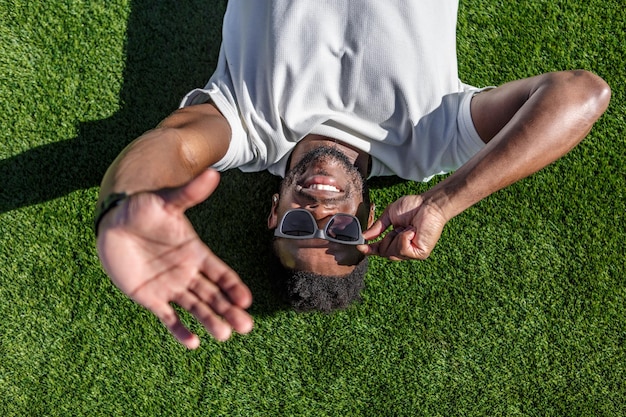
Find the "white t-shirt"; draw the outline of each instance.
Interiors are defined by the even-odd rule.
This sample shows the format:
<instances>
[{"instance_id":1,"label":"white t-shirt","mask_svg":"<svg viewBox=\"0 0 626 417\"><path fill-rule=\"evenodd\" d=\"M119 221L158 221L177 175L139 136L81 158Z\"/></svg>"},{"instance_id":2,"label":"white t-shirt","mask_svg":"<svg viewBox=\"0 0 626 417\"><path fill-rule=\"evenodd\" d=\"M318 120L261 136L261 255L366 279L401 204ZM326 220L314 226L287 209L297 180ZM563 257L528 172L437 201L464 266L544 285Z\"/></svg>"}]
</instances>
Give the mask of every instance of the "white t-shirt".
<instances>
[{"instance_id":1,"label":"white t-shirt","mask_svg":"<svg viewBox=\"0 0 626 417\"><path fill-rule=\"evenodd\" d=\"M456 52L456 23L458 4L455 0L384 1L378 0L229 0L223 24L223 39L217 68L204 89L193 90L183 100L181 107L212 100L231 125L232 136L228 152L214 167L221 171L237 167L246 172L267 170L283 177L289 155L298 141L311 132L340 140L369 153L373 157L370 176L393 175L424 182L435 175L457 169L484 145L474 129L469 112L469 100L474 90L458 80Z\"/></svg>"}]
</instances>

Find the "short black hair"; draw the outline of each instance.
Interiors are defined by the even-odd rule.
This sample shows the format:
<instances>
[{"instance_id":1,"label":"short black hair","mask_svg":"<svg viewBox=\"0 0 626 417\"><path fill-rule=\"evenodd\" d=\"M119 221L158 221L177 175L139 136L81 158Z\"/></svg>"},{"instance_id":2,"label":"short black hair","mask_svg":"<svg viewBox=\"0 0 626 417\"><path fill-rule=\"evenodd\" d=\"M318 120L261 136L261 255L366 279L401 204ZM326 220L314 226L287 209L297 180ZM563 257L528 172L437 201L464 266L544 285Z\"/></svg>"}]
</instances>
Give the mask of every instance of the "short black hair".
<instances>
[{"instance_id":1,"label":"short black hair","mask_svg":"<svg viewBox=\"0 0 626 417\"><path fill-rule=\"evenodd\" d=\"M351 273L342 276L330 275L323 275L312 272L285 268L281 265L280 260L276 257L276 264L277 268L275 277L286 302L296 311L301 312L319 311L329 313L333 311L345 309L354 303L361 301L361 293L365 286L365 277L368 267L368 258L364 257L355 267Z\"/></svg>"}]
</instances>

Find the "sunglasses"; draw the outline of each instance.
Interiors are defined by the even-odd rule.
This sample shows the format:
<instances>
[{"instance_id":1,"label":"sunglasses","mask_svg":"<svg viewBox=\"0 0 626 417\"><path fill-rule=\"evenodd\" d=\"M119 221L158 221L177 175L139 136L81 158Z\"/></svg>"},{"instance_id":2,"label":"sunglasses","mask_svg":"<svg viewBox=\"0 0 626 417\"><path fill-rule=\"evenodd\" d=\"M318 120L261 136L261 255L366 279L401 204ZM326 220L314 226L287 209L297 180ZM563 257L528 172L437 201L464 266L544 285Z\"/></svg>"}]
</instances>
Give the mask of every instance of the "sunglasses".
<instances>
[{"instance_id":1,"label":"sunglasses","mask_svg":"<svg viewBox=\"0 0 626 417\"><path fill-rule=\"evenodd\" d=\"M332 216L323 229L319 229L313 215L308 211L304 209L291 209L286 212L274 234L274 236L292 239L306 239L319 238L338 243L349 245L355 245L364 244L365 240L362 235L362 231L360 223L357 217L349 214L339 213Z\"/></svg>"}]
</instances>

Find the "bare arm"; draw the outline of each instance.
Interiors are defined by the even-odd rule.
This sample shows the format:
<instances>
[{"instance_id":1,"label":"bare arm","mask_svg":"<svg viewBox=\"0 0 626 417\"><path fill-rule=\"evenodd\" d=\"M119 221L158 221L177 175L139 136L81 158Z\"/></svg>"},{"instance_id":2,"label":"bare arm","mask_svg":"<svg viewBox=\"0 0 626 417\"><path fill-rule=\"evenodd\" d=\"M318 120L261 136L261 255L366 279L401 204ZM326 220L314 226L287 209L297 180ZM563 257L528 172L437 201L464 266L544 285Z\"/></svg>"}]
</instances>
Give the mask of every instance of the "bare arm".
<instances>
[{"instance_id":1,"label":"bare arm","mask_svg":"<svg viewBox=\"0 0 626 417\"><path fill-rule=\"evenodd\" d=\"M437 241L446 222L483 198L539 170L567 153L585 137L594 123L607 108L610 97L610 89L602 79L586 71L577 71L545 74L540 76L508 83L493 90L482 93L473 98L471 109L473 121L479 134L488 145L452 175L420 196L405 196L388 207L378 221L364 234L367 239L374 239L391 225L397 230L372 245L360 247L364 253L384 256L394 259L423 259L429 256Z\"/></svg>"},{"instance_id":2,"label":"bare arm","mask_svg":"<svg viewBox=\"0 0 626 417\"><path fill-rule=\"evenodd\" d=\"M156 315L180 343L191 349L196 348L201 341L182 324L171 303L177 304L195 316L216 339L227 340L233 330L245 334L252 329L252 319L245 310L252 302L250 291L237 274L208 248L200 239L184 213L189 208L201 202L210 196L219 183L219 173L206 168L221 159L229 147L230 129L225 119L212 105L204 104L179 110L163 121L157 128L146 133L129 145L110 166L103 180L99 200L103 201L111 193L125 193L130 195L104 216L99 224L97 242L98 254L103 267L113 282L121 291Z\"/></svg>"},{"instance_id":3,"label":"bare arm","mask_svg":"<svg viewBox=\"0 0 626 417\"><path fill-rule=\"evenodd\" d=\"M159 124L156 128L145 133L125 148L108 169L101 184L99 203L109 194L122 192L133 194L142 191L175 187L186 183L223 157L229 147L230 129L228 123L215 107L208 103L179 109Z\"/></svg>"},{"instance_id":4,"label":"bare arm","mask_svg":"<svg viewBox=\"0 0 626 417\"><path fill-rule=\"evenodd\" d=\"M610 89L600 78L587 72L579 71L547 74L506 84L495 90L476 96L472 103L472 117L478 132L487 143L484 149L445 181L428 192L426 197L441 207L448 220L487 196L539 170L563 156L579 143L589 132L593 124L607 108L610 96Z\"/></svg>"}]
</instances>

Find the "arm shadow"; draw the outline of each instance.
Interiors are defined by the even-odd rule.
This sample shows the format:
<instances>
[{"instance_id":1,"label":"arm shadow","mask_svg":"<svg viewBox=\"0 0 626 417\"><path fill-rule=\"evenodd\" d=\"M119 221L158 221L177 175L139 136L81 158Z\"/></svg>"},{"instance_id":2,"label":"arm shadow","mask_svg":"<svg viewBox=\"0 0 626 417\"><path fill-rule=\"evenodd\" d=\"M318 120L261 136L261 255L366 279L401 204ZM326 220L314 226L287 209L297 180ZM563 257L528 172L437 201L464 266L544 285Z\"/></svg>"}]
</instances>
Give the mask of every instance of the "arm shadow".
<instances>
[{"instance_id":1,"label":"arm shadow","mask_svg":"<svg viewBox=\"0 0 626 417\"><path fill-rule=\"evenodd\" d=\"M193 88L203 86L213 71L219 53L222 20L227 0L177 2L173 0L154 1L148 0L133 0L126 33L126 58L122 89L120 93L121 109L109 118L80 124L75 138L34 148L15 156L0 161L0 213L62 197L74 191L97 186L111 162L129 142L156 124L177 107L184 94Z\"/></svg>"},{"instance_id":2,"label":"arm shadow","mask_svg":"<svg viewBox=\"0 0 626 417\"><path fill-rule=\"evenodd\" d=\"M77 136L71 139L36 147L20 154L0 161L0 214L17 209L42 203L82 190L98 186L108 166L127 144L147 130L151 129L176 108L184 95L191 89L204 86L215 68L220 49L222 21L228 0L201 1L195 0L180 2L173 0L133 0L127 26L125 51L126 59L120 98L121 109L109 118L80 124ZM261 174L252 178L237 171L223 174L222 184L210 199L190 212L190 217L199 234L220 257L238 272L251 288L255 297L254 313L270 314L281 306L269 292L270 273L268 267L270 242L265 231L265 206L277 184L270 174ZM252 216L246 212L261 210ZM95 200L84 204L95 205Z\"/></svg>"}]
</instances>

